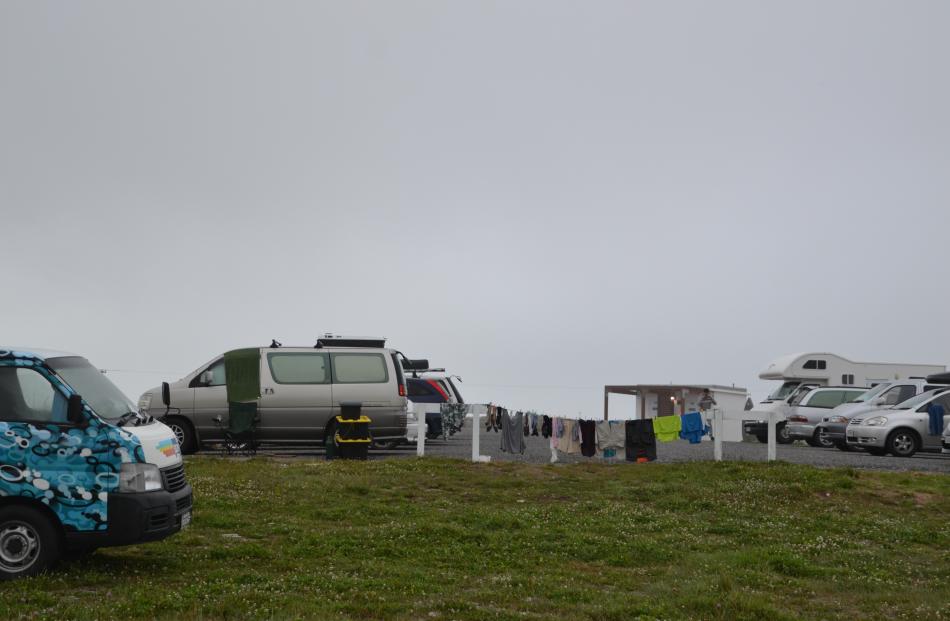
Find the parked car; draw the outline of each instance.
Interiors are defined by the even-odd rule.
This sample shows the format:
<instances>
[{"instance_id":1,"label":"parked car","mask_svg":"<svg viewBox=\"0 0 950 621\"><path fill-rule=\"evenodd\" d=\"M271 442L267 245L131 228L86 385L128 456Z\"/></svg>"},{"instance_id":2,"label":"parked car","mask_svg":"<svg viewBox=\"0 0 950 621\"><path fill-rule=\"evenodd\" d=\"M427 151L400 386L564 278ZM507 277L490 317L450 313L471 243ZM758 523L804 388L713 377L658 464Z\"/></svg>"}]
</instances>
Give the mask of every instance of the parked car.
<instances>
[{"instance_id":1,"label":"parked car","mask_svg":"<svg viewBox=\"0 0 950 621\"><path fill-rule=\"evenodd\" d=\"M84 358L73 354L32 349L0 347L0 580L34 575L52 566L63 553L86 554L100 547L125 545L163 539L190 525L193 492L187 482L177 439L167 426L139 412L124 394Z\"/></svg>"},{"instance_id":2,"label":"parked car","mask_svg":"<svg viewBox=\"0 0 950 621\"><path fill-rule=\"evenodd\" d=\"M834 408L817 426L817 433L826 441L843 451L854 450L846 441L846 431L849 420L854 416L867 414L873 411L893 406L921 393L941 387L941 384L932 383L922 378L881 383L867 391L854 400Z\"/></svg>"},{"instance_id":3,"label":"parked car","mask_svg":"<svg viewBox=\"0 0 950 621\"><path fill-rule=\"evenodd\" d=\"M334 437L333 428L342 402L360 402L362 413L371 419L370 432L375 443L402 442L406 434L407 389L398 351L384 347L384 339L324 336L312 347L291 347L275 346L258 348L260 353L260 397L258 401L259 422L256 433L261 443L292 445L321 444ZM219 355L177 382L169 384L170 412L156 399L161 389L157 387L145 392L140 399L140 406L154 416L161 416L177 436L183 452L187 454L199 450L203 444L223 441L226 427L223 422L229 416L224 355Z\"/></svg>"},{"instance_id":4,"label":"parked car","mask_svg":"<svg viewBox=\"0 0 950 621\"><path fill-rule=\"evenodd\" d=\"M909 457L920 451L940 451L942 442L941 435L930 434L928 409L933 403L943 406L945 413L943 423L944 433L950 420L950 385L923 393L892 407L852 417L847 427L846 440L849 445L863 448L875 455L883 455L889 453L901 457Z\"/></svg>"},{"instance_id":5,"label":"parked car","mask_svg":"<svg viewBox=\"0 0 950 621\"><path fill-rule=\"evenodd\" d=\"M444 369L406 369L409 374L406 381L409 401L420 404L465 403L455 381L459 377L447 375ZM443 436L442 417L440 413L434 412L426 412L425 417L427 438L432 439ZM460 429L449 430L453 433L460 431Z\"/></svg>"},{"instance_id":6,"label":"parked car","mask_svg":"<svg viewBox=\"0 0 950 621\"><path fill-rule=\"evenodd\" d=\"M813 389L806 394L796 403L790 404L786 427L789 438L804 440L809 446L830 448L834 444L818 432L817 426L828 412L840 405L858 398L867 389L840 386L838 387L818 387Z\"/></svg>"},{"instance_id":7,"label":"parked car","mask_svg":"<svg viewBox=\"0 0 950 621\"><path fill-rule=\"evenodd\" d=\"M794 440L788 433L786 417L790 407L796 404L818 385L813 383L797 383L792 386L787 382L763 403L769 406L764 410L761 403L747 413L753 415L764 415L770 410L774 411L776 416L776 440L778 444L791 444ZM760 443L767 443L768 423L765 419L743 420L743 432L756 437Z\"/></svg>"}]
</instances>

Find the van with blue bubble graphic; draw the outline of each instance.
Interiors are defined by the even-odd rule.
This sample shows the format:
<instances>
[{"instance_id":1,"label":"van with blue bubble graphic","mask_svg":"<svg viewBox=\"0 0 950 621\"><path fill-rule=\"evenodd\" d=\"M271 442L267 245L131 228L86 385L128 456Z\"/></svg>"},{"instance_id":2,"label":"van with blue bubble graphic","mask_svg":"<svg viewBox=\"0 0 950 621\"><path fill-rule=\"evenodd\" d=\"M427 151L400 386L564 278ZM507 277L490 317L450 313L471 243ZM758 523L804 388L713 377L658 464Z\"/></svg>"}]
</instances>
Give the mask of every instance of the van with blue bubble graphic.
<instances>
[{"instance_id":1,"label":"van with blue bubble graphic","mask_svg":"<svg viewBox=\"0 0 950 621\"><path fill-rule=\"evenodd\" d=\"M136 408L125 395L85 358L71 354L33 349L0 346L0 580L33 575L53 566L63 554L85 554L101 547L125 545L162 539L190 525L193 492L186 479L178 440L169 428Z\"/></svg>"}]
</instances>

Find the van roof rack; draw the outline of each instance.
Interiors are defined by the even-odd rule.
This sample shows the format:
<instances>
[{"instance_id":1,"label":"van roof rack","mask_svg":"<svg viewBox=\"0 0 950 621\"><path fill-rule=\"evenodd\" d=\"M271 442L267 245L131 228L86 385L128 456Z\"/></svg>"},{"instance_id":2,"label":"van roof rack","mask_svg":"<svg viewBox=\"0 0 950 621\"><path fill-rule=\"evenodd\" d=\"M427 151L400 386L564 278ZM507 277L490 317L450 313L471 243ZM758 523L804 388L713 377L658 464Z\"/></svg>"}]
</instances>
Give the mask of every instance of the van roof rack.
<instances>
[{"instance_id":1,"label":"van roof rack","mask_svg":"<svg viewBox=\"0 0 950 621\"><path fill-rule=\"evenodd\" d=\"M318 338L314 347L316 348L329 347L352 347L381 348L385 347L385 337L345 336L328 333Z\"/></svg>"}]
</instances>

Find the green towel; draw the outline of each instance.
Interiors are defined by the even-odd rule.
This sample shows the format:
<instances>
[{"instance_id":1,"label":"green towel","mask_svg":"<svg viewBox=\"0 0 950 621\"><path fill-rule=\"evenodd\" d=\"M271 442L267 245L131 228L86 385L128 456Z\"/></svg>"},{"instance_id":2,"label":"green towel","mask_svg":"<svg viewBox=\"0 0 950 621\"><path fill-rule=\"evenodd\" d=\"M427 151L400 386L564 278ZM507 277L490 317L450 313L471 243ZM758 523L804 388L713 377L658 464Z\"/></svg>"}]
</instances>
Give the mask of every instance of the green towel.
<instances>
[{"instance_id":1,"label":"green towel","mask_svg":"<svg viewBox=\"0 0 950 621\"><path fill-rule=\"evenodd\" d=\"M681 419L679 415L673 415L669 416L661 416L653 419L653 424L654 432L657 438L662 441L667 442L677 439L681 430Z\"/></svg>"},{"instance_id":2,"label":"green towel","mask_svg":"<svg viewBox=\"0 0 950 621\"><path fill-rule=\"evenodd\" d=\"M238 403L255 401L260 398L260 351L257 347L230 351L224 354L226 388L228 401Z\"/></svg>"},{"instance_id":3,"label":"green towel","mask_svg":"<svg viewBox=\"0 0 950 621\"><path fill-rule=\"evenodd\" d=\"M228 431L233 434L241 434L253 431L256 425L257 413L257 403L239 403L233 402L229 404L229 414Z\"/></svg>"}]
</instances>

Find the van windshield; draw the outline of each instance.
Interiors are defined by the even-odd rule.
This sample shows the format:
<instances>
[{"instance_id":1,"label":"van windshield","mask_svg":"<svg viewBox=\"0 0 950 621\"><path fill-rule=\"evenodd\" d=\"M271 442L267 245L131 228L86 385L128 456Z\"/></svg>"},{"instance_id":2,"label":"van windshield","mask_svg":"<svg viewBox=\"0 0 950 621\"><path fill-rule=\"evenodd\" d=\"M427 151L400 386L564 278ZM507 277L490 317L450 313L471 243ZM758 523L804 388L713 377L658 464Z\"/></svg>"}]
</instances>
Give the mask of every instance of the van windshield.
<instances>
[{"instance_id":1,"label":"van windshield","mask_svg":"<svg viewBox=\"0 0 950 621\"><path fill-rule=\"evenodd\" d=\"M863 393L850 402L854 403L858 403L871 401L885 391L892 384L885 382L875 386Z\"/></svg>"},{"instance_id":2,"label":"van windshield","mask_svg":"<svg viewBox=\"0 0 950 621\"><path fill-rule=\"evenodd\" d=\"M788 381L785 382L771 394L769 395L768 400L783 400L789 396L799 385L802 382L796 381Z\"/></svg>"},{"instance_id":3,"label":"van windshield","mask_svg":"<svg viewBox=\"0 0 950 621\"><path fill-rule=\"evenodd\" d=\"M109 420L116 420L128 413L137 411L136 406L108 379L85 359L80 357L60 357L47 359L46 364L56 372L72 389L77 392L99 417Z\"/></svg>"}]
</instances>

